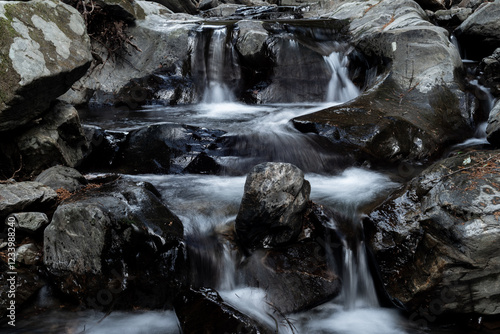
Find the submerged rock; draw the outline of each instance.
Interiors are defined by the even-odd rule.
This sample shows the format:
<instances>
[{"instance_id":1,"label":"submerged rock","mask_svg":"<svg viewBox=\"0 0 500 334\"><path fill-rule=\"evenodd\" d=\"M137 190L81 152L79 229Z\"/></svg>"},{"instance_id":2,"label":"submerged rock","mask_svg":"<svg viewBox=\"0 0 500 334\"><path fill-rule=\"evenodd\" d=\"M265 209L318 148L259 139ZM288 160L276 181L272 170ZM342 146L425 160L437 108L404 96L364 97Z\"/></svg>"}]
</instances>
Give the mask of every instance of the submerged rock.
<instances>
[{"instance_id":1,"label":"submerged rock","mask_svg":"<svg viewBox=\"0 0 500 334\"><path fill-rule=\"evenodd\" d=\"M477 151L451 157L433 165L370 213L364 224L368 242L373 250L381 271L383 281L389 294L400 301L413 315L413 321L425 321L426 314L434 317L455 314L499 315L500 311L500 258L498 254L498 244L500 240L499 218L500 204L499 151Z\"/></svg>"},{"instance_id":2,"label":"submerged rock","mask_svg":"<svg viewBox=\"0 0 500 334\"><path fill-rule=\"evenodd\" d=\"M154 190L151 185L120 180L76 194L58 207L49 226L44 230L44 263L59 291L77 300L84 306L94 308L104 308L112 305L148 307L161 307L171 303L183 281L184 267L183 227L181 222L150 190Z\"/></svg>"},{"instance_id":3,"label":"submerged rock","mask_svg":"<svg viewBox=\"0 0 500 334\"><path fill-rule=\"evenodd\" d=\"M247 176L244 193L235 226L237 236L244 246L250 249L272 247L296 241L303 227L302 217L308 203L310 191L310 184L304 177L303 172L293 165L286 163L266 163L255 166Z\"/></svg>"},{"instance_id":4,"label":"submerged rock","mask_svg":"<svg viewBox=\"0 0 500 334\"><path fill-rule=\"evenodd\" d=\"M80 13L73 8L60 1L52 0L47 1L36 0L28 2L3 1L0 5L0 53L2 61L0 76L0 132L18 128L34 120L49 108L52 101L69 89L74 82L84 75L92 60L89 38L87 34L84 21Z\"/></svg>"}]
</instances>

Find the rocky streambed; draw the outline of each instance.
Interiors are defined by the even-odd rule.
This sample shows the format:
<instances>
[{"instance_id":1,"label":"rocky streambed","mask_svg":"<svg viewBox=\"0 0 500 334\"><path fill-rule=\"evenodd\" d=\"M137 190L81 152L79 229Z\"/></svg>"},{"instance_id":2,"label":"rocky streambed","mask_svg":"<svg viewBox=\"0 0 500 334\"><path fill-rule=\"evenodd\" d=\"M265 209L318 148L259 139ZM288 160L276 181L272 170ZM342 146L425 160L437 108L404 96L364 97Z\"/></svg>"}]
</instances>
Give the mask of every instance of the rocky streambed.
<instances>
[{"instance_id":1,"label":"rocky streambed","mask_svg":"<svg viewBox=\"0 0 500 334\"><path fill-rule=\"evenodd\" d=\"M8 332L40 331L46 333L79 332L244 333L441 333L493 333L498 331L500 283L498 165L499 28L500 2L496 1L210 1L0 1L0 219L3 223L0 239L0 310L2 329Z\"/></svg>"}]
</instances>

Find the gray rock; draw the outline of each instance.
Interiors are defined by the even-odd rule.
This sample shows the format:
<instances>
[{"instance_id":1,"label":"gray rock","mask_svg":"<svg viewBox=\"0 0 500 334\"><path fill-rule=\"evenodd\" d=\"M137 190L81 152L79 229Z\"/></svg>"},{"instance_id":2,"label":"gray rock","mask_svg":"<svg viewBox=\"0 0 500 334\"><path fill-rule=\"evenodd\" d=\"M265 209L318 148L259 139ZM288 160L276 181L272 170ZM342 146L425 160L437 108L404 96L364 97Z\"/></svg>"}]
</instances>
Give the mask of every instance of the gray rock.
<instances>
[{"instance_id":1,"label":"gray rock","mask_svg":"<svg viewBox=\"0 0 500 334\"><path fill-rule=\"evenodd\" d=\"M236 221L235 229L238 237L246 247L252 249L264 247L272 247L282 244L294 242L302 229L302 218L309 199L310 185L304 178L303 172L293 165L286 163L264 163L254 167L247 177L244 193Z\"/></svg>"},{"instance_id":2,"label":"gray rock","mask_svg":"<svg viewBox=\"0 0 500 334\"><path fill-rule=\"evenodd\" d=\"M263 22L258 21L246 20L241 20L243 21L238 21L236 25L239 30L239 34L238 39L235 46L238 51L243 57L248 58L254 58L260 55L265 49L265 43L268 37L269 37L269 33L265 30L263 26Z\"/></svg>"},{"instance_id":3,"label":"gray rock","mask_svg":"<svg viewBox=\"0 0 500 334\"><path fill-rule=\"evenodd\" d=\"M26 244L19 246L16 250L16 262L21 263L27 265L33 265L37 263L42 257L42 254L40 250L35 244L31 243L27 244Z\"/></svg>"},{"instance_id":4,"label":"gray rock","mask_svg":"<svg viewBox=\"0 0 500 334\"><path fill-rule=\"evenodd\" d=\"M496 1L494 2L486 2L464 21L454 32L461 45L467 52L466 57L470 59L475 59L479 60L492 54L495 49L500 47L500 20L497 19L500 17L500 2Z\"/></svg>"},{"instance_id":5,"label":"gray rock","mask_svg":"<svg viewBox=\"0 0 500 334\"><path fill-rule=\"evenodd\" d=\"M48 186L55 190L62 188L66 189L70 192L74 192L82 187L87 184L87 181L83 175L75 169L69 167L58 165L45 170L36 177L35 181L39 182Z\"/></svg>"},{"instance_id":6,"label":"gray rock","mask_svg":"<svg viewBox=\"0 0 500 334\"><path fill-rule=\"evenodd\" d=\"M62 293L75 298L90 307L97 307L88 301L88 296L95 296L101 290L107 291L118 304L125 305L134 299L134 305L141 305L145 307L158 307L171 302L176 290L184 280L183 275L184 252L182 243L183 227L178 217L162 204L153 192L157 193L153 185L119 180L76 195L58 207L51 222L44 232L44 263Z\"/></svg>"},{"instance_id":7,"label":"gray rock","mask_svg":"<svg viewBox=\"0 0 500 334\"><path fill-rule=\"evenodd\" d=\"M199 4L199 10L204 11L204 10L208 10L216 7L220 5L219 1L217 0L201 0Z\"/></svg>"},{"instance_id":8,"label":"gray rock","mask_svg":"<svg viewBox=\"0 0 500 334\"><path fill-rule=\"evenodd\" d=\"M131 1L127 0L96 0L95 4L103 8L105 12L114 17L131 23L135 21L137 13L137 7L135 3Z\"/></svg>"},{"instance_id":9,"label":"gray rock","mask_svg":"<svg viewBox=\"0 0 500 334\"><path fill-rule=\"evenodd\" d=\"M500 209L500 193L498 172L500 151L477 151L458 155L441 161L430 167L371 213L364 224L368 242L372 248L381 270L382 277L389 294L400 300L410 313L416 311L413 321L424 321L425 315L416 310L426 310L434 317L449 314L469 314L491 315L500 313L500 257L498 253L500 234L498 213Z\"/></svg>"},{"instance_id":10,"label":"gray rock","mask_svg":"<svg viewBox=\"0 0 500 334\"><path fill-rule=\"evenodd\" d=\"M39 210L46 211L50 209L53 204L55 204L57 197L57 193L49 187L37 182L15 182L17 183L5 184L0 184L0 217L4 217L11 213L16 212Z\"/></svg>"},{"instance_id":11,"label":"gray rock","mask_svg":"<svg viewBox=\"0 0 500 334\"><path fill-rule=\"evenodd\" d=\"M492 95L496 97L500 97L500 48L497 48L493 53L493 54L483 59L479 65L479 69L482 74L480 78L480 83L489 88Z\"/></svg>"},{"instance_id":12,"label":"gray rock","mask_svg":"<svg viewBox=\"0 0 500 334\"><path fill-rule=\"evenodd\" d=\"M22 212L16 213L10 215L6 218L6 222L12 216L15 220L15 228L28 233L35 233L39 231L43 227L49 224L49 220L46 214L41 212Z\"/></svg>"},{"instance_id":13,"label":"gray rock","mask_svg":"<svg viewBox=\"0 0 500 334\"><path fill-rule=\"evenodd\" d=\"M428 16L436 21L438 25L443 26L457 26L463 22L472 14L473 10L470 8L465 8L458 7L444 10L438 10L430 15Z\"/></svg>"},{"instance_id":14,"label":"gray rock","mask_svg":"<svg viewBox=\"0 0 500 334\"><path fill-rule=\"evenodd\" d=\"M486 130L487 139L490 143L496 147L500 147L500 102L497 102L494 107L490 112L488 120L488 124Z\"/></svg>"},{"instance_id":15,"label":"gray rock","mask_svg":"<svg viewBox=\"0 0 500 334\"><path fill-rule=\"evenodd\" d=\"M173 12L180 13L196 14L198 11L198 0L155 0L153 1L159 3L173 11Z\"/></svg>"},{"instance_id":16,"label":"gray rock","mask_svg":"<svg viewBox=\"0 0 500 334\"><path fill-rule=\"evenodd\" d=\"M221 5L203 12L203 16L206 17L210 18L221 17L228 17L235 14L238 9L246 7L244 5L236 4L221 4Z\"/></svg>"},{"instance_id":17,"label":"gray rock","mask_svg":"<svg viewBox=\"0 0 500 334\"><path fill-rule=\"evenodd\" d=\"M30 174L35 175L39 174L44 170L54 165L59 164L71 167L79 166L88 148L88 144L81 124L77 110L72 106L62 102L59 102L45 114L43 118L38 125L21 134L17 139L17 144L19 151L23 158L23 170L25 174Z\"/></svg>"},{"instance_id":18,"label":"gray rock","mask_svg":"<svg viewBox=\"0 0 500 334\"><path fill-rule=\"evenodd\" d=\"M82 16L73 8L59 1L53 0L46 1L37 0L28 2L2 2L0 6L1 32L0 52L2 60L0 76L0 132L15 129L26 124L35 119L48 109L53 100L69 89L73 83L85 74L92 60L90 49L90 44Z\"/></svg>"}]
</instances>

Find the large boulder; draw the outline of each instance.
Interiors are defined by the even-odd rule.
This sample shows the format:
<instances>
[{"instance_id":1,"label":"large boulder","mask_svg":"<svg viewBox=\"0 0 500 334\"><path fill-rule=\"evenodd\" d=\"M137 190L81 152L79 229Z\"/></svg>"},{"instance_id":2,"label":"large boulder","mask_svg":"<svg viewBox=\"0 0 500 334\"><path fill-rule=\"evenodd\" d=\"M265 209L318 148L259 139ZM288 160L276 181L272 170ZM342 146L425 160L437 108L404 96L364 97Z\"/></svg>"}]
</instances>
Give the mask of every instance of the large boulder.
<instances>
[{"instance_id":1,"label":"large boulder","mask_svg":"<svg viewBox=\"0 0 500 334\"><path fill-rule=\"evenodd\" d=\"M423 162L437 158L449 143L462 141L465 136L472 135L474 125L469 113L468 96L464 92L462 63L457 50L450 42L446 30L433 25L426 20L426 14L414 1L400 0L396 1L355 1L342 4L329 16L350 21L349 30L359 51L372 58L375 64L383 65L387 69L369 89L356 99L348 103L294 119L295 126L301 131L318 133L342 148L350 148L364 160L377 161L384 163Z\"/></svg>"},{"instance_id":2,"label":"large boulder","mask_svg":"<svg viewBox=\"0 0 500 334\"><path fill-rule=\"evenodd\" d=\"M462 23L454 32L462 47L466 52L465 56L469 59L479 60L492 54L494 50L500 46L500 22L498 19L500 16L500 2L497 1L493 2L486 2Z\"/></svg>"},{"instance_id":3,"label":"large boulder","mask_svg":"<svg viewBox=\"0 0 500 334\"><path fill-rule=\"evenodd\" d=\"M266 247L272 247L282 244L294 242L302 230L303 226L302 218L308 202L311 188L309 182L305 180L303 172L295 166L287 163L265 163L255 166L247 176L244 193L236 220L235 228L237 236L244 246L250 249Z\"/></svg>"},{"instance_id":4,"label":"large boulder","mask_svg":"<svg viewBox=\"0 0 500 334\"><path fill-rule=\"evenodd\" d=\"M498 315L500 311L500 257L498 253L498 244L500 240L499 218L500 202L499 174L498 174L500 151L477 151L448 158L433 165L370 213L364 224L368 242L376 257L385 286L390 295L398 300L412 313L412 321L424 323L427 319L452 314L463 314Z\"/></svg>"},{"instance_id":5,"label":"large boulder","mask_svg":"<svg viewBox=\"0 0 500 334\"><path fill-rule=\"evenodd\" d=\"M42 120L35 126L19 135L15 141L22 159L22 170L23 174L33 176L39 174L44 170L58 164L71 167L77 167L82 161L88 148L88 144L81 124L77 110L72 106L62 102L57 102L44 116Z\"/></svg>"},{"instance_id":6,"label":"large boulder","mask_svg":"<svg viewBox=\"0 0 500 334\"><path fill-rule=\"evenodd\" d=\"M57 208L49 225L44 232L44 263L57 289L66 295L72 297L85 306L95 308L103 308L111 305L153 307L160 307L171 303L183 281L184 267L183 227L181 222L160 200L156 195L156 190L149 184L118 180L74 195Z\"/></svg>"},{"instance_id":7,"label":"large boulder","mask_svg":"<svg viewBox=\"0 0 500 334\"><path fill-rule=\"evenodd\" d=\"M88 183L84 176L74 168L59 165L50 168L44 171L37 176L35 180L37 182L39 182L50 187L54 190L57 190L61 188L65 189L70 192L74 192L82 187Z\"/></svg>"},{"instance_id":8,"label":"large boulder","mask_svg":"<svg viewBox=\"0 0 500 334\"><path fill-rule=\"evenodd\" d=\"M480 83L489 88L492 95L496 97L500 97L500 48L497 48L490 56L483 58L479 65L479 70L482 74L480 77Z\"/></svg>"},{"instance_id":9,"label":"large boulder","mask_svg":"<svg viewBox=\"0 0 500 334\"><path fill-rule=\"evenodd\" d=\"M92 60L90 49L90 43L82 16L73 8L57 0L44 1L40 0L26 2L10 2L4 1L0 3L0 52L1 56L0 89L0 132L15 129L26 124L35 119L48 109L53 100L65 92L76 81L85 74Z\"/></svg>"}]
</instances>

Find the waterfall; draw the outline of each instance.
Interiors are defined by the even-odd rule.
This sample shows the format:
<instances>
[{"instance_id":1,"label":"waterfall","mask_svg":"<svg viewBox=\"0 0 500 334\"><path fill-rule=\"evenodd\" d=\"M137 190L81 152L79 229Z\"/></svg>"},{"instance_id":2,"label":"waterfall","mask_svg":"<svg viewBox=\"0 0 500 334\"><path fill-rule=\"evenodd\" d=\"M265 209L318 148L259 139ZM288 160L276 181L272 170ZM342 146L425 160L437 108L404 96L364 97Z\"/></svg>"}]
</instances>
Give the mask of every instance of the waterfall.
<instances>
[{"instance_id":1,"label":"waterfall","mask_svg":"<svg viewBox=\"0 0 500 334\"><path fill-rule=\"evenodd\" d=\"M325 61L331 70L332 72L331 78L328 85L326 100L328 102L338 102L342 103L353 99L359 95L359 90L350 79L348 74L348 61L347 57L342 55L338 52L333 52L328 56L324 56Z\"/></svg>"},{"instance_id":2,"label":"waterfall","mask_svg":"<svg viewBox=\"0 0 500 334\"><path fill-rule=\"evenodd\" d=\"M230 42L231 34L227 26L210 26L206 25L199 28L196 49L193 55L192 62L193 71L195 76L199 76L198 81L199 89L203 91L201 102L211 104L217 103L232 102L236 101L233 89L239 79L240 75L239 67L236 54L233 46Z\"/></svg>"}]
</instances>

